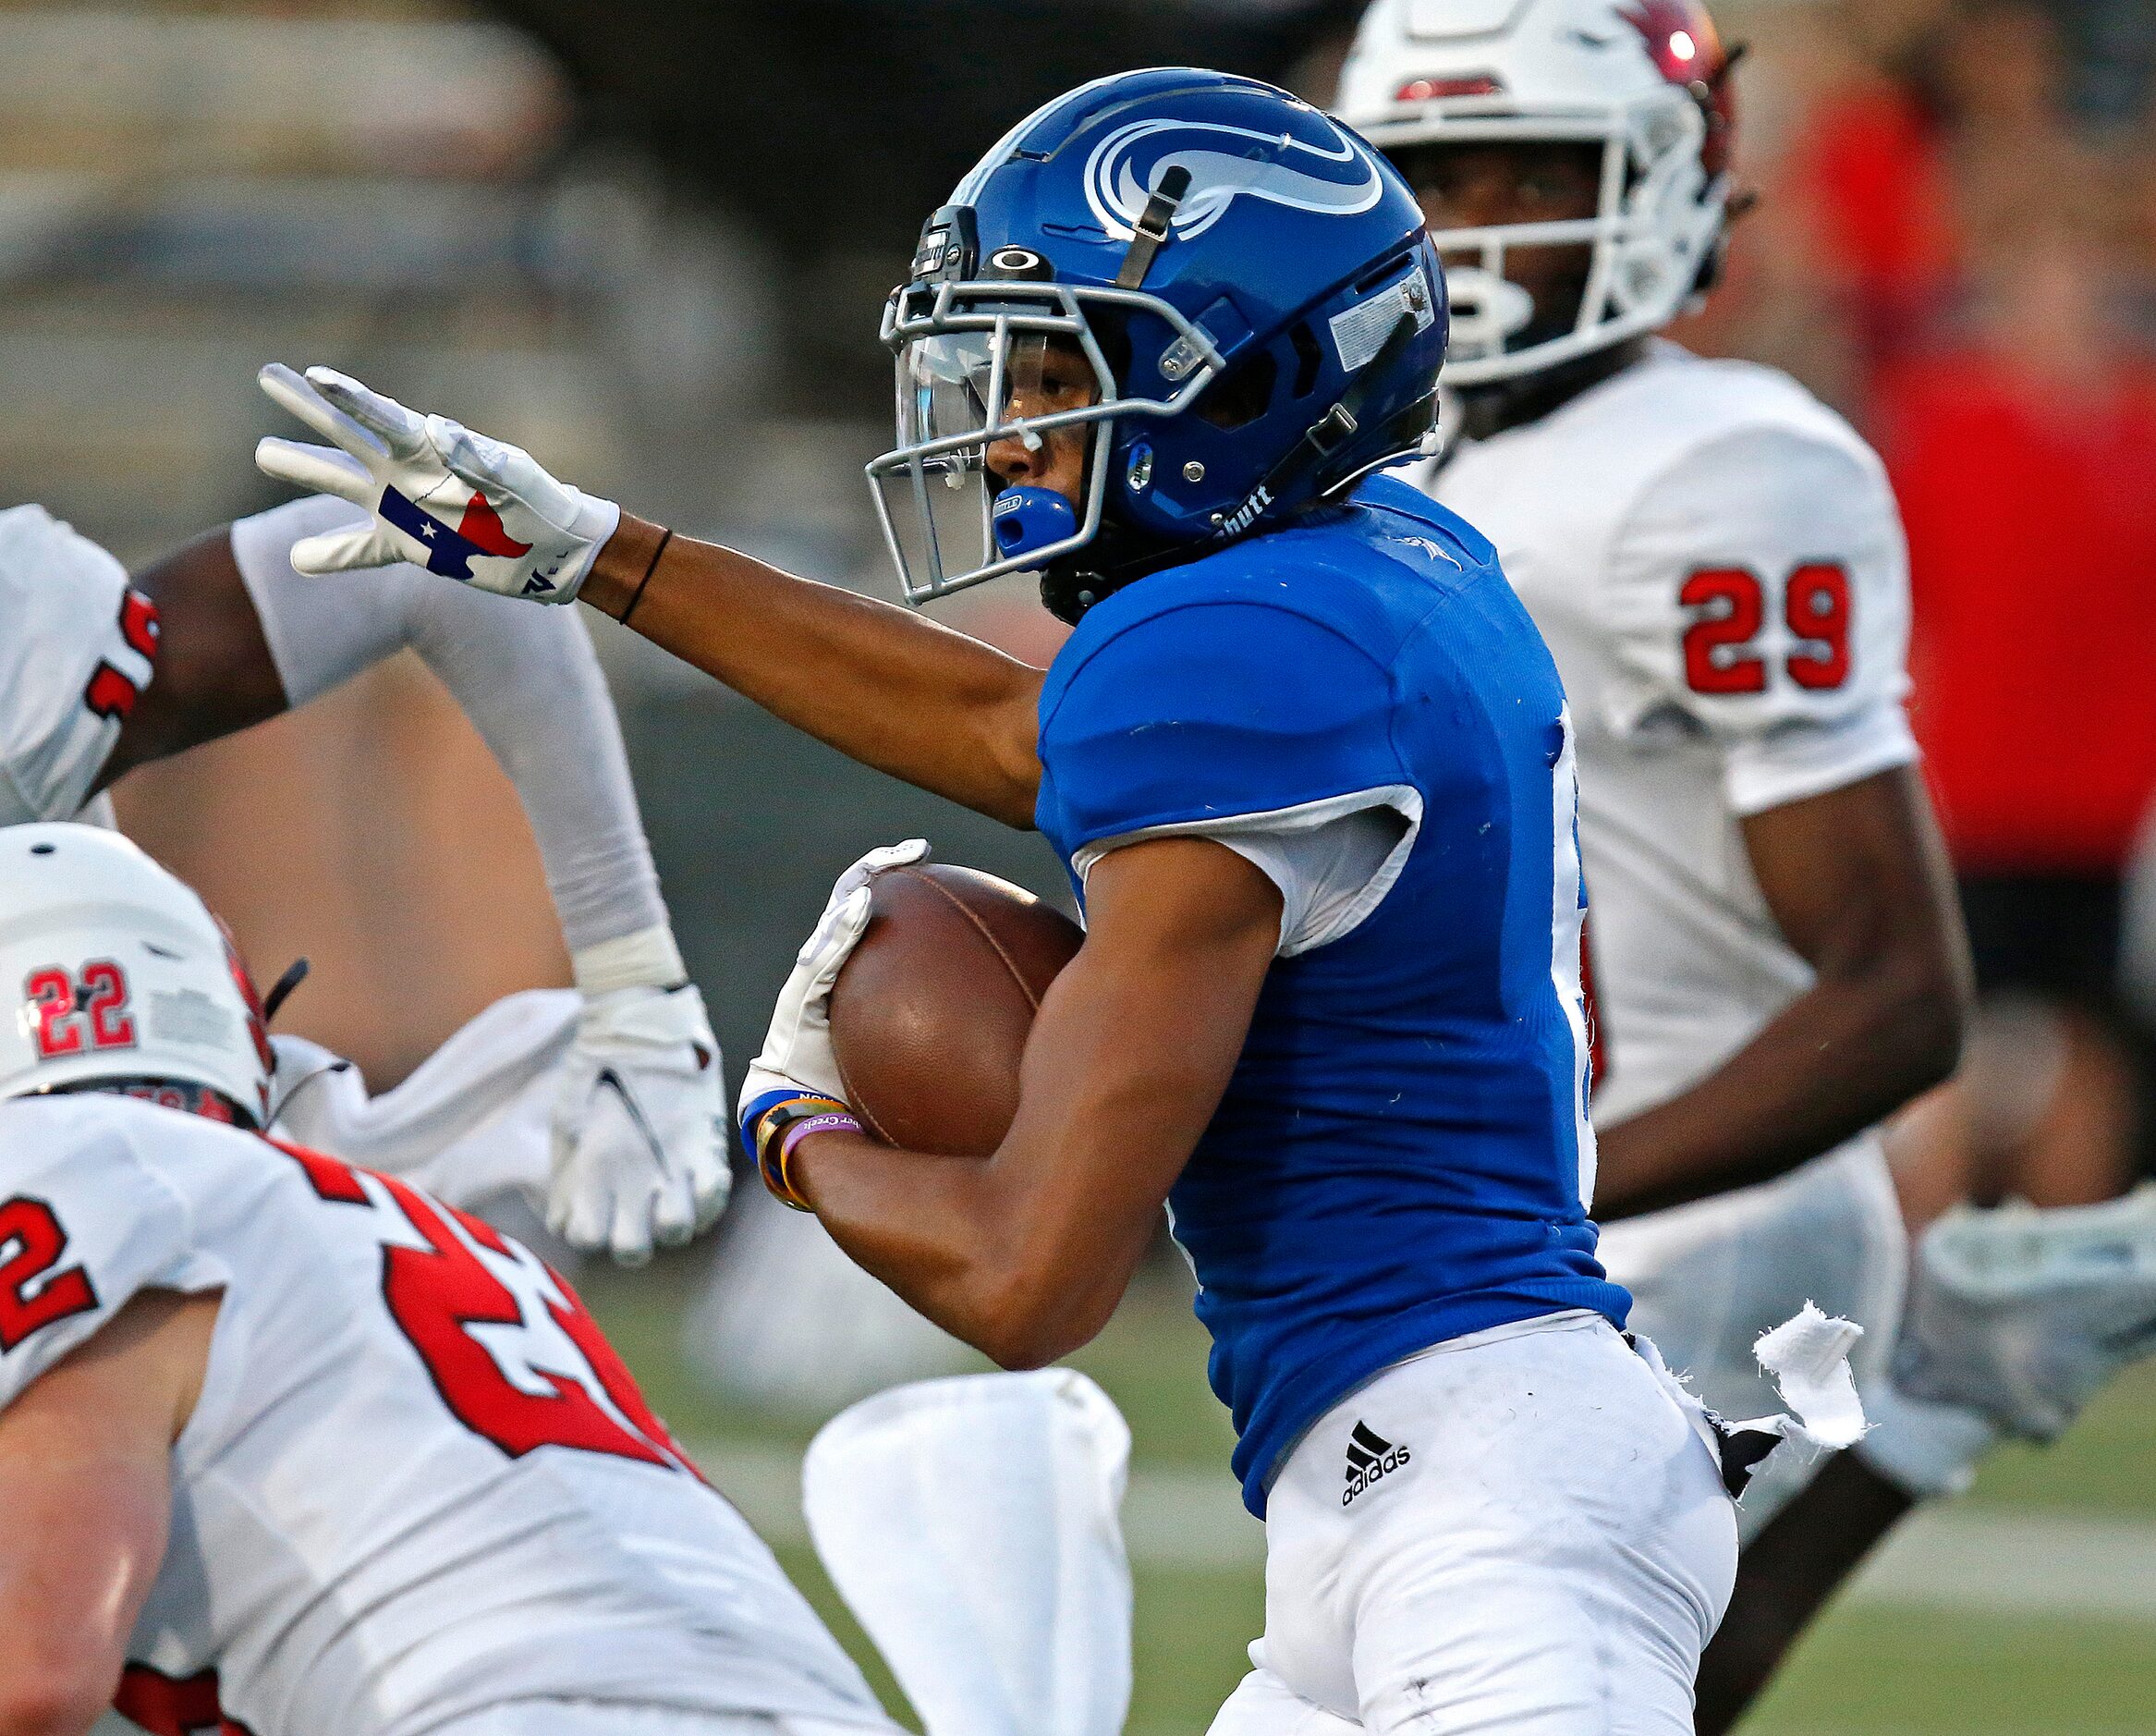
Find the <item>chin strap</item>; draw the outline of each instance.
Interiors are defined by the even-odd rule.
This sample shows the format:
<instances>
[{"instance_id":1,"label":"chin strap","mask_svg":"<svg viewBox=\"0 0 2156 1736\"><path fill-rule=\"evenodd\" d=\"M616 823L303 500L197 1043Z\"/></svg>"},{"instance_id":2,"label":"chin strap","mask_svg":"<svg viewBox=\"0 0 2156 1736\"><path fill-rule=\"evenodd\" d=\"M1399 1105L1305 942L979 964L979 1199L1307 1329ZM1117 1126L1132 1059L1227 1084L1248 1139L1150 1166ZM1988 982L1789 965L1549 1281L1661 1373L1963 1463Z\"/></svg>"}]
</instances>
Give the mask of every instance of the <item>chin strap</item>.
<instances>
[{"instance_id":1,"label":"chin strap","mask_svg":"<svg viewBox=\"0 0 2156 1736\"><path fill-rule=\"evenodd\" d=\"M1211 532L1210 544L1226 543L1247 532L1271 510L1305 471L1334 457L1362 428L1360 414L1371 390L1419 330L1412 314L1403 313L1383 344L1336 403L1309 429L1234 511L1224 516ZM1177 562L1196 557L1197 549L1187 544L1151 544L1132 547L1138 539L1112 539L1106 525L1080 555L1091 557L1082 564L1052 563L1041 578L1042 604L1058 618L1075 626L1086 609L1129 582ZM1125 544L1122 559L1115 559L1117 540ZM1104 544L1112 558L1099 558Z\"/></svg>"},{"instance_id":2,"label":"chin strap","mask_svg":"<svg viewBox=\"0 0 2156 1736\"><path fill-rule=\"evenodd\" d=\"M311 960L304 956L295 960L282 974L264 997L262 1005L262 1022L265 1027L272 1022L291 994L306 980L311 972Z\"/></svg>"},{"instance_id":3,"label":"chin strap","mask_svg":"<svg viewBox=\"0 0 2156 1736\"><path fill-rule=\"evenodd\" d=\"M1175 165L1166 169L1135 226L1132 242L1115 281L1118 288L1129 290L1140 287L1156 254L1170 239L1173 214L1188 193L1193 177L1187 167Z\"/></svg>"},{"instance_id":4,"label":"chin strap","mask_svg":"<svg viewBox=\"0 0 2156 1736\"><path fill-rule=\"evenodd\" d=\"M1411 313L1403 312L1376 353L1360 371L1338 401L1290 448L1236 508L1224 517L1212 532L1213 542L1230 541L1250 530L1288 491L1307 469L1312 471L1338 453L1361 428L1360 413L1375 383L1384 375L1419 328Z\"/></svg>"}]
</instances>

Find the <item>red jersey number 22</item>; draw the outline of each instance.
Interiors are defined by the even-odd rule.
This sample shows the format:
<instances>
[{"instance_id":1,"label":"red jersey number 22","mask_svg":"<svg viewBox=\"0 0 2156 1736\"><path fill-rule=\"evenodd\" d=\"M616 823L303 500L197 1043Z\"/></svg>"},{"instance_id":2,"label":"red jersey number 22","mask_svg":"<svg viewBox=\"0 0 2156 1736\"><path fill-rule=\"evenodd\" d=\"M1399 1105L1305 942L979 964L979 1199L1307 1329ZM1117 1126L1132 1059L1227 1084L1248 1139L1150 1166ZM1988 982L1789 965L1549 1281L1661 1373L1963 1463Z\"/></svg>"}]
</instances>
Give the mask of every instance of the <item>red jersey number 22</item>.
<instances>
[{"instance_id":1,"label":"red jersey number 22","mask_svg":"<svg viewBox=\"0 0 2156 1736\"><path fill-rule=\"evenodd\" d=\"M322 1155L279 1143L301 1167L319 1198L399 1216L425 1247L384 1242L383 1295L397 1326L420 1357L443 1400L459 1422L514 1458L548 1445L603 1453L697 1474L681 1449L643 1400L627 1370L566 1284L481 1221L440 1204L393 1177L361 1173ZM482 1248L533 1276L522 1298L478 1253ZM525 1352L524 1382L512 1379L503 1364ZM500 1361L474 1326L505 1346ZM387 1194L385 1203L370 1192L369 1182Z\"/></svg>"},{"instance_id":2,"label":"red jersey number 22","mask_svg":"<svg viewBox=\"0 0 2156 1736\"><path fill-rule=\"evenodd\" d=\"M99 1299L86 1271L79 1265L56 1270L68 1247L68 1237L49 1204L40 1199L18 1195L0 1204L0 1353L10 1351L43 1328L63 1319L95 1309Z\"/></svg>"}]
</instances>

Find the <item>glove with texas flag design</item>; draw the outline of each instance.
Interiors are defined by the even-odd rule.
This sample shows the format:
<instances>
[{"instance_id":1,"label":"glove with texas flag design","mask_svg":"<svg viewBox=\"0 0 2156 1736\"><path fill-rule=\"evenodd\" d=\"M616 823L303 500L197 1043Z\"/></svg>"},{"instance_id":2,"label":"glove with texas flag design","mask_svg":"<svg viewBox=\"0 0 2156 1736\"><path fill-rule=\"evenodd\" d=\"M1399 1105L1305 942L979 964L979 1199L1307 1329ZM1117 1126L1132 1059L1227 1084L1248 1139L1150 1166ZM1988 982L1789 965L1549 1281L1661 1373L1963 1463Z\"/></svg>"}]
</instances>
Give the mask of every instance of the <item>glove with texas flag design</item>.
<instances>
[{"instance_id":1,"label":"glove with texas flag design","mask_svg":"<svg viewBox=\"0 0 2156 1736\"><path fill-rule=\"evenodd\" d=\"M304 377L273 362L259 376L263 392L334 446L325 447L268 436L256 447L257 467L274 479L347 499L372 515L371 520L298 542L290 554L296 570L314 576L407 562L496 593L554 604L571 602L620 518L619 507L557 482L520 448L502 445L440 416L420 416L330 368L311 367Z\"/></svg>"}]
</instances>

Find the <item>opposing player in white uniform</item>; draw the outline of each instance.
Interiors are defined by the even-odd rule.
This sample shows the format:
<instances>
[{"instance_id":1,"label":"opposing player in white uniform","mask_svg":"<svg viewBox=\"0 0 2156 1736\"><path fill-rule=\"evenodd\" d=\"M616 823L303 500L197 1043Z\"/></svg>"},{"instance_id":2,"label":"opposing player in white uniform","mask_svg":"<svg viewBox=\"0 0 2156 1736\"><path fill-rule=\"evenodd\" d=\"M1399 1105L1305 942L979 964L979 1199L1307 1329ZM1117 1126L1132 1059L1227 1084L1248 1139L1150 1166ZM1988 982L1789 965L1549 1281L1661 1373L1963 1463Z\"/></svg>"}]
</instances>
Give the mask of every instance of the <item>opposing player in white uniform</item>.
<instances>
[{"instance_id":1,"label":"opposing player in white uniform","mask_svg":"<svg viewBox=\"0 0 2156 1736\"><path fill-rule=\"evenodd\" d=\"M14 1736L76 1736L108 1701L167 1736L206 1722L264 1736L412 1736L442 1729L535 1736L638 1730L762 1736L888 1728L858 1673L736 1511L698 1477L570 1291L527 1251L408 1185L257 1136L267 1084L262 1030L218 925L190 891L110 831L34 824L0 833L0 979L25 984L25 1017L0 1024L0 1727Z\"/></svg>"},{"instance_id":2,"label":"opposing player in white uniform","mask_svg":"<svg viewBox=\"0 0 2156 1736\"><path fill-rule=\"evenodd\" d=\"M1962 1412L1924 1442L1887 1376L1902 1308L1906 1238L1875 1124L1953 1069L1968 984L1965 945L1902 705L1908 611L1905 542L1882 464L1854 431L1787 377L1756 365L1703 360L1651 335L1713 284L1730 201L1731 66L1704 11L1686 0L1378 0L1344 71L1339 110L1383 148L1418 189L1446 265L1456 327L1445 379L1455 399L1453 439L1412 477L1489 535L1556 656L1578 735L1581 846L1590 901L1587 945L1599 1022L1597 1212L1610 1271L1637 1299L1632 1321L1725 1414L1757 1408L1751 1339L1806 1299L1864 1323L1866 1407L1894 1412L1875 1439L1835 1463L1784 1526L1765 1528L1821 1465L1779 1454L1743 1503L1748 1551L1730 1613L1701 1672L1700 1729L1724 1729L1835 1578L1907 1506L1990 1441L1989 1426Z\"/></svg>"},{"instance_id":3,"label":"opposing player in white uniform","mask_svg":"<svg viewBox=\"0 0 2156 1736\"><path fill-rule=\"evenodd\" d=\"M354 517L340 500L298 500L207 535L130 581L113 556L33 505L0 514L0 823L110 815L96 793L132 766L232 732L308 701L409 645L446 684L514 780L536 835L574 967L577 993L538 992L497 1005L458 1034L414 1091L369 1101L356 1076L311 1045L282 1043L279 1112L298 1136L381 1168L421 1162L465 1202L530 1180L547 1184L550 1223L573 1244L632 1262L709 1224L726 1198L725 1122L717 1049L698 990L687 982L642 827L612 704L586 635L564 617L510 609L406 568L371 573L355 586L324 586L291 569L291 545ZM536 755L530 743L565 728L578 739L574 753Z\"/></svg>"}]
</instances>

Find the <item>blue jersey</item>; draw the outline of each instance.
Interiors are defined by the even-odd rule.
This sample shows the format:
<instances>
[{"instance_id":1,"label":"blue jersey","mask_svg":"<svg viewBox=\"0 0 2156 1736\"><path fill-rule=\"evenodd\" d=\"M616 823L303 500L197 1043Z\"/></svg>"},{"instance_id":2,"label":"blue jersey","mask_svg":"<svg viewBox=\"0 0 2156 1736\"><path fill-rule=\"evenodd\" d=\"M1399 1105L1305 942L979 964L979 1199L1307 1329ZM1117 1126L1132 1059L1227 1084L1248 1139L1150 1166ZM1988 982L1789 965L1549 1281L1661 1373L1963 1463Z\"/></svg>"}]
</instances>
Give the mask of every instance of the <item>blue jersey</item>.
<instances>
[{"instance_id":1,"label":"blue jersey","mask_svg":"<svg viewBox=\"0 0 2156 1736\"><path fill-rule=\"evenodd\" d=\"M1366 482L1346 506L1127 586L1090 609L1051 667L1041 700L1039 826L1068 865L1089 845L1159 828L1270 813L1382 789L1411 823L1381 902L1343 938L1273 962L1222 1105L1169 1197L1174 1228L1200 1284L1196 1309L1212 1337L1210 1379L1239 1431L1234 1468L1256 1513L1275 1462L1325 1411L1382 1369L1450 1338L1565 1309L1594 1309L1622 1326L1630 1299L1602 1274L1583 1199L1593 1167L1578 948L1582 906L1570 728L1556 669L1485 538L1403 483Z\"/></svg>"}]
</instances>

